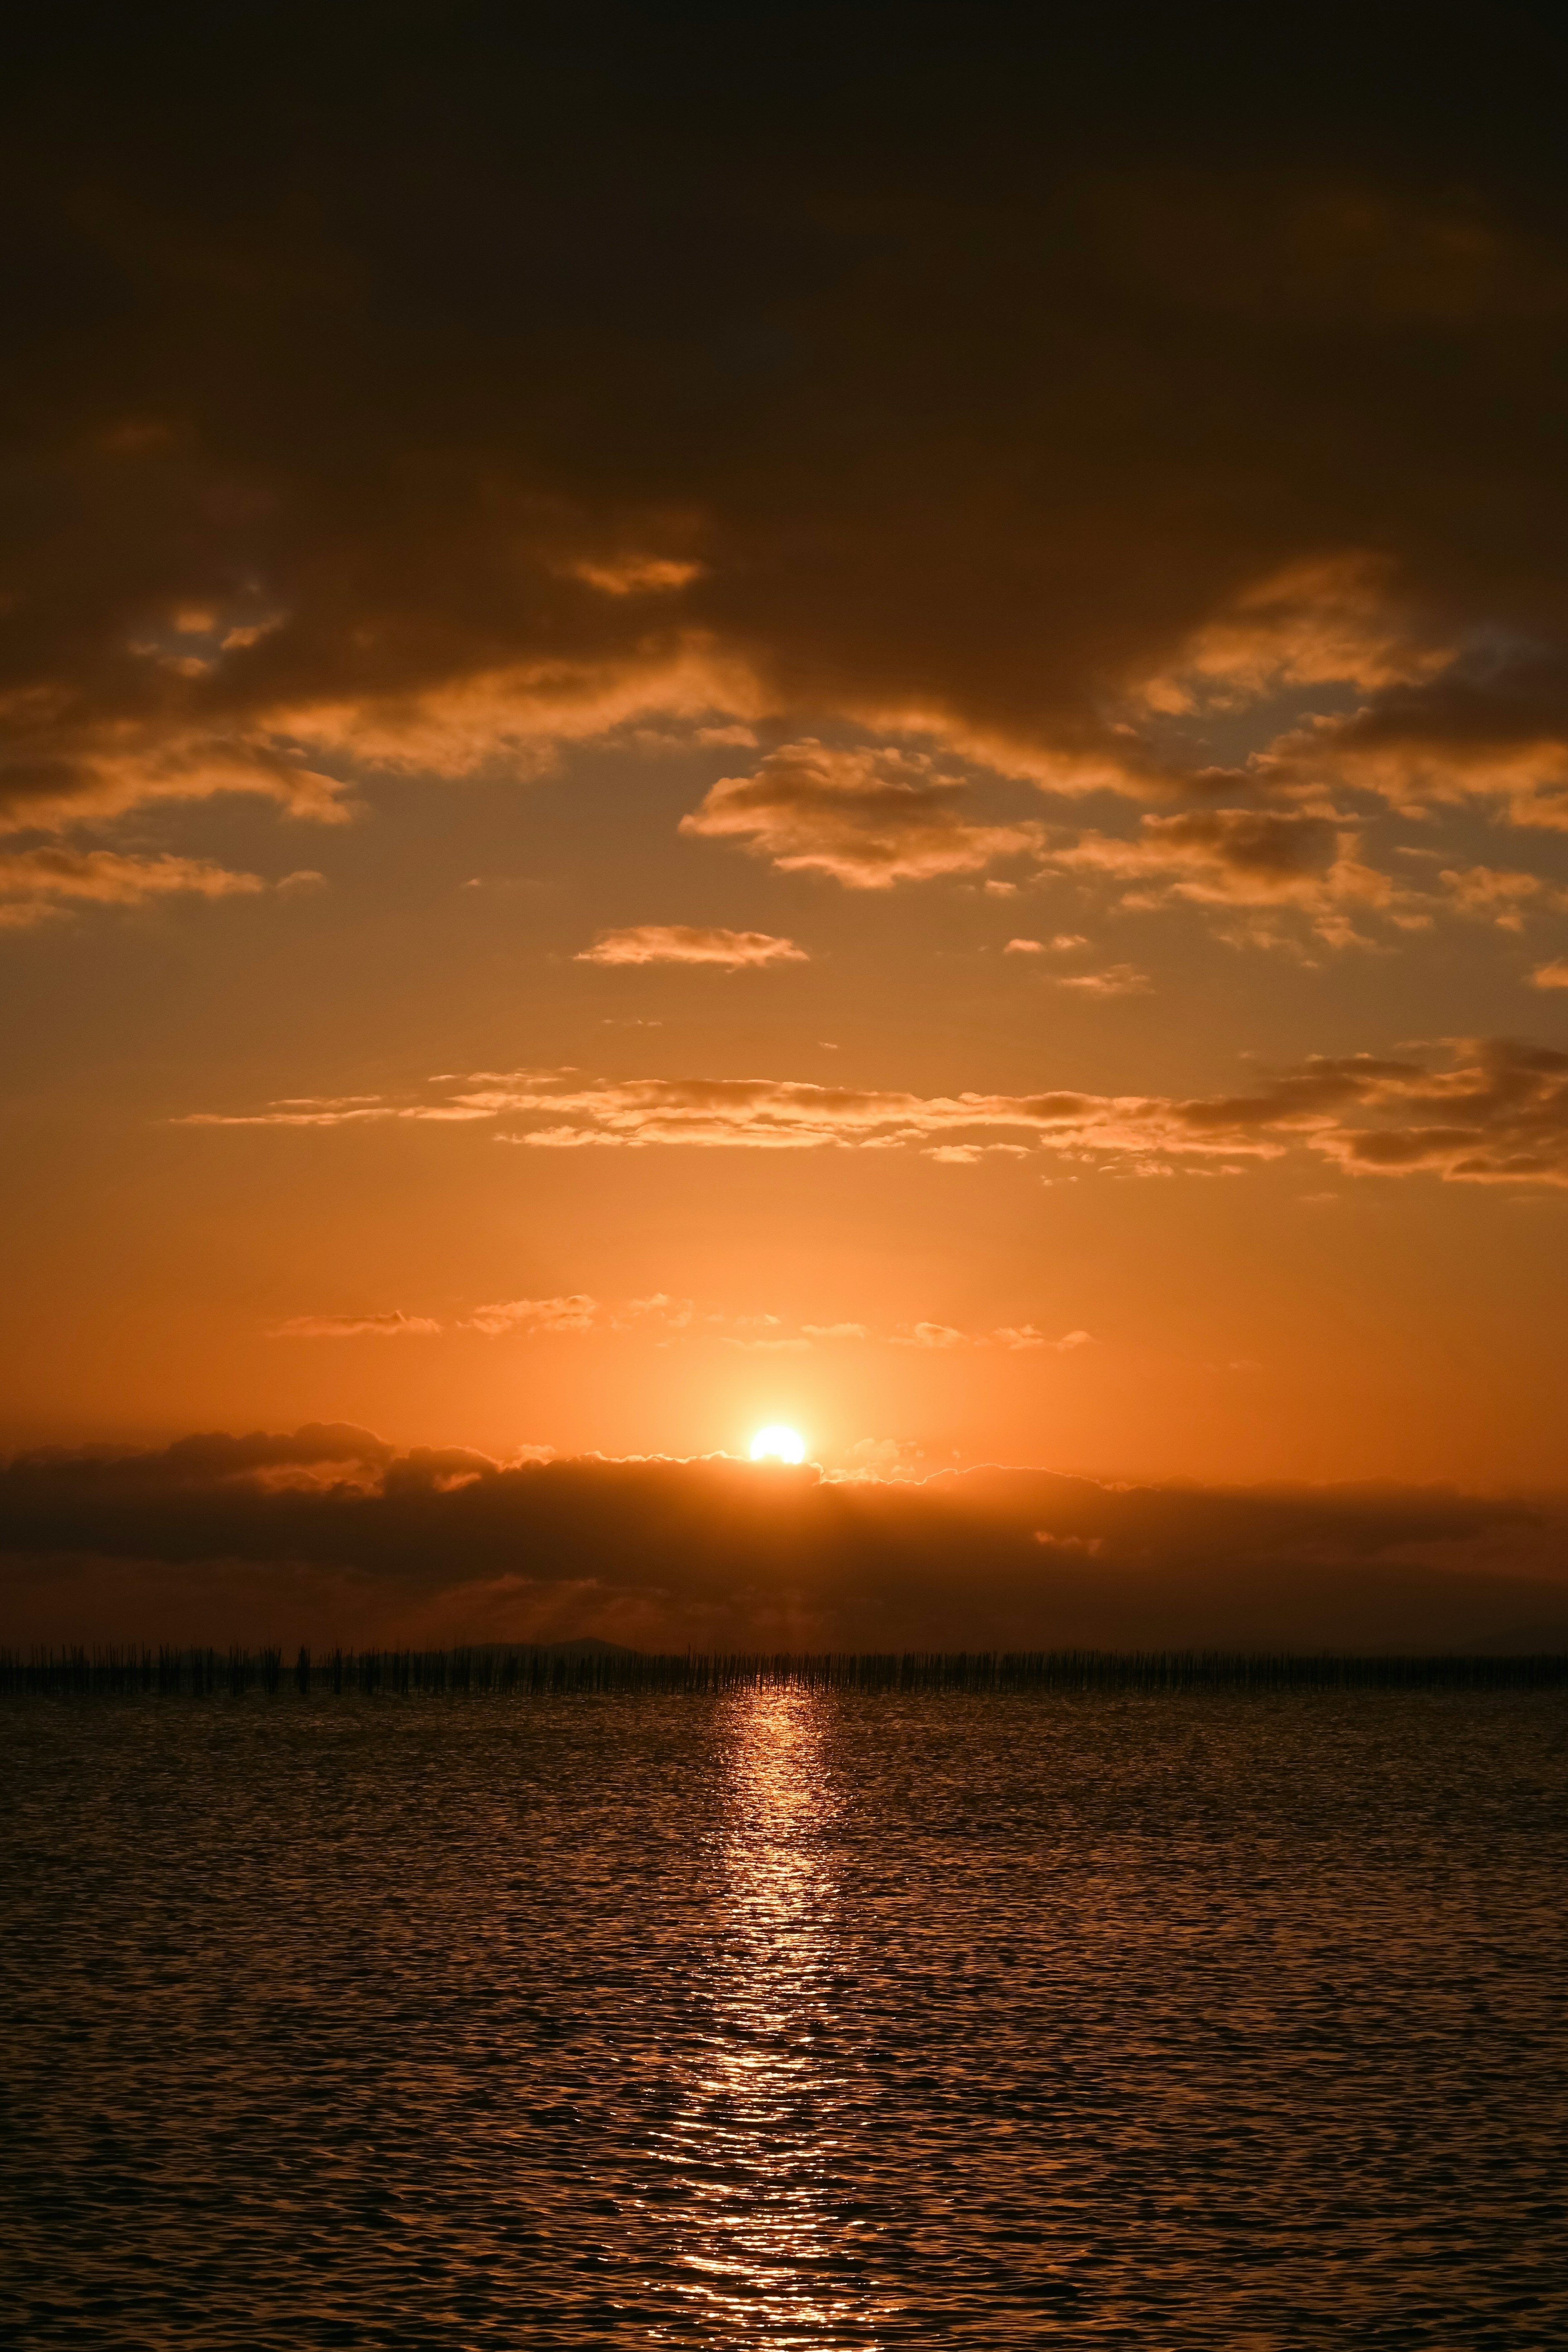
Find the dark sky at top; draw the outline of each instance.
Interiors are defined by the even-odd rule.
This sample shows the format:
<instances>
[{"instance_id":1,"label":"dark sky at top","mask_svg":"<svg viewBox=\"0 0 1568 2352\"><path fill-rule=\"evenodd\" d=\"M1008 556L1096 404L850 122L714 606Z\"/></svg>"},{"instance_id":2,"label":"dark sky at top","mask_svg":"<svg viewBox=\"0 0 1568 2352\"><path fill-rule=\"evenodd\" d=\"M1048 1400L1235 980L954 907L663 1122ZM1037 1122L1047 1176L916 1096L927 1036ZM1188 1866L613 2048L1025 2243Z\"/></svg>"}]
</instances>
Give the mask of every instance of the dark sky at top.
<instances>
[{"instance_id":1,"label":"dark sky at top","mask_svg":"<svg viewBox=\"0 0 1568 2352\"><path fill-rule=\"evenodd\" d=\"M1393 609L1363 623L1359 680L1380 689L1333 748L1340 773L1481 761L1562 729L1563 45L1545 13L986 11L255 10L51 15L7 101L5 226L9 807L124 795L181 769L266 772L268 723L330 701L379 723L504 665L551 664L584 693L659 667L694 637L754 677L764 703L820 713L927 713L971 744L1004 741L1049 776L1104 771L1156 792L1212 763L1182 741L1115 736L1112 706L1260 581L1362 553ZM129 638L177 603L218 607L230 631L289 617L195 678L149 663ZM615 564L639 542L659 561L702 567L684 587L606 595L573 567Z\"/></svg>"}]
</instances>

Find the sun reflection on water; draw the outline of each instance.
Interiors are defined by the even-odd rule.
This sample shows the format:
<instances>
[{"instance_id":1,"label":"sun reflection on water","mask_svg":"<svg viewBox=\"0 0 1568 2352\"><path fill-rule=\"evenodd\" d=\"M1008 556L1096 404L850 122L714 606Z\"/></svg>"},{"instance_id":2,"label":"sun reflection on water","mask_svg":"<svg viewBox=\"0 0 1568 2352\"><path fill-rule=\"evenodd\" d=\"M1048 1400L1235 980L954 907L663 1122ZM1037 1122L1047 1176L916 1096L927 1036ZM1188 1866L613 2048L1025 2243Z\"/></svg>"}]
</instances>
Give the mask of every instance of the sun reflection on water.
<instances>
[{"instance_id":1,"label":"sun reflection on water","mask_svg":"<svg viewBox=\"0 0 1568 2352\"><path fill-rule=\"evenodd\" d=\"M836 2030L837 1989L850 1963L833 1860L833 1830L842 1803L827 1756L826 1704L821 1694L795 1690L740 1694L730 1705L726 1806L719 1854L719 1898L709 1984L711 2005L700 2075L679 2126L690 2188L690 2232L679 2258L687 2296L715 2341L773 2347L876 2346L879 2301L867 2265L872 2231L854 2216L847 2150L855 2069Z\"/></svg>"}]
</instances>

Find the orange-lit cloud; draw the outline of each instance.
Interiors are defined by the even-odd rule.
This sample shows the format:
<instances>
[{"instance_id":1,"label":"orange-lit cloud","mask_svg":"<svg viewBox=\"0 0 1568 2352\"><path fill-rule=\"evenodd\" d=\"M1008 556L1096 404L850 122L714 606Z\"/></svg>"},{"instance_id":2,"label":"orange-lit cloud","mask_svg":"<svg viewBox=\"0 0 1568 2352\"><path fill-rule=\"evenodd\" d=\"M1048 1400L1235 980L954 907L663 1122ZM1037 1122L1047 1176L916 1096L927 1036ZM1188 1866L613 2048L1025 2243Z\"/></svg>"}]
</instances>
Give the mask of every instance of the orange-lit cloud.
<instances>
[{"instance_id":1,"label":"orange-lit cloud","mask_svg":"<svg viewBox=\"0 0 1568 2352\"><path fill-rule=\"evenodd\" d=\"M1523 929L1527 914L1539 909L1561 911L1568 908L1568 891L1539 876L1515 870L1499 870L1482 865L1461 870L1445 869L1438 877L1457 911L1517 933Z\"/></svg>"},{"instance_id":2,"label":"orange-lit cloud","mask_svg":"<svg viewBox=\"0 0 1568 2352\"><path fill-rule=\"evenodd\" d=\"M741 931L714 926L644 925L603 932L576 961L608 965L683 964L717 966L730 970L807 961L806 952L788 939L752 930Z\"/></svg>"},{"instance_id":3,"label":"orange-lit cloud","mask_svg":"<svg viewBox=\"0 0 1568 2352\"><path fill-rule=\"evenodd\" d=\"M1276 696L1287 688L1343 682L1367 693L1429 677L1448 666L1456 650L1450 643L1429 641L1413 614L1401 607L1386 560L1349 549L1333 558L1310 561L1247 584L1224 610L1197 627L1167 670L1140 684L1138 697L1151 710L1180 715L1204 709L1233 709Z\"/></svg>"},{"instance_id":4,"label":"orange-lit cloud","mask_svg":"<svg viewBox=\"0 0 1568 2352\"><path fill-rule=\"evenodd\" d=\"M288 816L328 824L346 823L352 814L347 782L313 766L289 740L288 730L244 722L229 727L205 724L197 712L179 707L197 690L189 681L181 692L161 691L162 712L94 718L57 708L50 697L0 703L10 739L8 761L0 780L0 830L57 827L88 819L102 820L151 805L244 794L274 803Z\"/></svg>"},{"instance_id":5,"label":"orange-lit cloud","mask_svg":"<svg viewBox=\"0 0 1568 2352\"><path fill-rule=\"evenodd\" d=\"M1568 909L1568 888L1542 874L1485 866L1443 866L1434 887L1425 883L1419 863L1397 877L1365 861L1359 832L1323 815L1292 810L1223 808L1142 817L1136 835L1122 837L1092 831L1057 839L1044 862L1087 882L1102 879L1118 889L1121 907L1138 911L1182 901L1221 914L1237 910L1263 919L1230 938L1268 941L1268 917L1299 911L1320 940L1335 948L1367 942L1354 926L1363 917L1384 918L1405 931L1429 927L1436 915L1458 914L1521 931L1528 915ZM1007 953L1043 952L1042 941L1009 940ZM1414 861L1432 854L1405 844L1401 855ZM1057 940L1057 949L1086 944L1080 940Z\"/></svg>"},{"instance_id":6,"label":"orange-lit cloud","mask_svg":"<svg viewBox=\"0 0 1568 2352\"><path fill-rule=\"evenodd\" d=\"M1038 849L1045 829L1033 819L1003 825L978 823L964 814L966 788L924 755L895 749L835 750L809 738L770 754L752 775L723 778L712 786L700 809L681 819L680 831L688 835L732 840L787 871L819 871L852 888L886 888L898 882L975 872L993 863Z\"/></svg>"},{"instance_id":7,"label":"orange-lit cloud","mask_svg":"<svg viewBox=\"0 0 1568 2352\"><path fill-rule=\"evenodd\" d=\"M713 735L732 740L733 728L713 722L742 720L762 709L762 691L743 661L719 649L701 633L677 631L651 641L640 635L622 651L610 647L469 670L419 685L389 676L372 692L300 700L267 712L270 734L304 743L317 760L398 774L422 773L454 780L502 768L513 775L534 778L549 772L570 746L607 740L643 743L650 721L666 729L662 749Z\"/></svg>"},{"instance_id":8,"label":"orange-lit cloud","mask_svg":"<svg viewBox=\"0 0 1568 2352\"><path fill-rule=\"evenodd\" d=\"M174 894L216 898L259 893L268 886L255 874L231 871L206 860L171 856L134 856L102 849L84 850L51 844L23 850L0 851L0 925L22 926L39 920L68 905L133 906Z\"/></svg>"}]
</instances>

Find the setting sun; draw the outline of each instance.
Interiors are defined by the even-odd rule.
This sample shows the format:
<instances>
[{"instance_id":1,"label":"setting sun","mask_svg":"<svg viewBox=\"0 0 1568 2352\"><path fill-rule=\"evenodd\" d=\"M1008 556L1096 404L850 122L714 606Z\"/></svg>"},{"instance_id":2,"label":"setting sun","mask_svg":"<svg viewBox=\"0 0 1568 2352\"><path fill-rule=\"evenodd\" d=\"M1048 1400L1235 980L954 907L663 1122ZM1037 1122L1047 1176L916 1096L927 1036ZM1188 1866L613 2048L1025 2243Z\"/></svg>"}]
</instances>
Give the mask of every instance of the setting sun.
<instances>
[{"instance_id":1,"label":"setting sun","mask_svg":"<svg viewBox=\"0 0 1568 2352\"><path fill-rule=\"evenodd\" d=\"M805 1458L805 1441L795 1431L783 1424L773 1424L759 1430L751 1441L750 1454L752 1461L776 1460L791 1464L800 1464Z\"/></svg>"}]
</instances>

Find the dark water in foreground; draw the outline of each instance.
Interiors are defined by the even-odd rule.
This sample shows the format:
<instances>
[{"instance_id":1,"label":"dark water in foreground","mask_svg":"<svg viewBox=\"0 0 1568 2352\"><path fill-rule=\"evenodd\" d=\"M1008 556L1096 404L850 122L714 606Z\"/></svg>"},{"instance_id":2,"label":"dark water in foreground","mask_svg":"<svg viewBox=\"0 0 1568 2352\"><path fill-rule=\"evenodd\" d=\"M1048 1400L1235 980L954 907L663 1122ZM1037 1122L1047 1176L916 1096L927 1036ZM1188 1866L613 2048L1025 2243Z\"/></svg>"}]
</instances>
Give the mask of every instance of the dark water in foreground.
<instances>
[{"instance_id":1,"label":"dark water in foreground","mask_svg":"<svg viewBox=\"0 0 1568 2352\"><path fill-rule=\"evenodd\" d=\"M767 1691L673 1699L15 1702L0 1709L5 1800L0 1818L0 2337L22 2347L1104 2345L1239 2347L1568 2345L1568 1700L1552 1695L913 1698Z\"/></svg>"}]
</instances>

